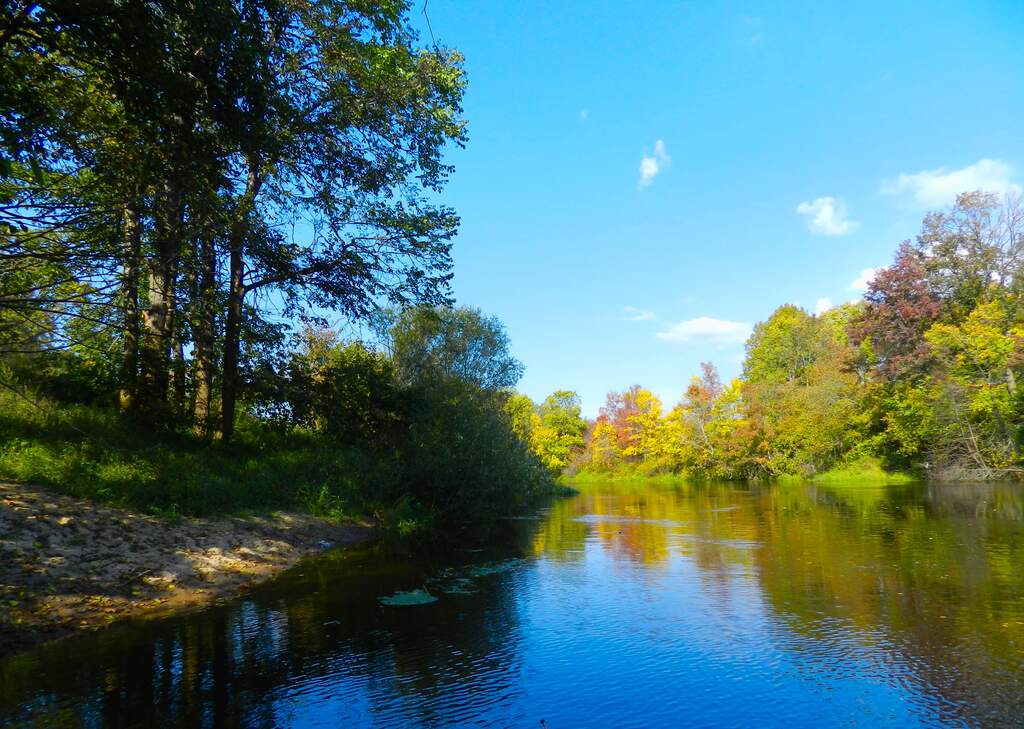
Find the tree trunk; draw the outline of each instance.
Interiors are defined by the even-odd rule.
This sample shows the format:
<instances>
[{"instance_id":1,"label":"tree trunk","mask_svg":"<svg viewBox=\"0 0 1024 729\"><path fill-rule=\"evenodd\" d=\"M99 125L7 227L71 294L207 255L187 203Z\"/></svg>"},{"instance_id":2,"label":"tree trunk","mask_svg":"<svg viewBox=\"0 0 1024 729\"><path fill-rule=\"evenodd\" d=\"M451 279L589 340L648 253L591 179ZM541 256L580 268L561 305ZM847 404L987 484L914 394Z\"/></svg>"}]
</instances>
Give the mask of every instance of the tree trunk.
<instances>
[{"instance_id":1,"label":"tree trunk","mask_svg":"<svg viewBox=\"0 0 1024 729\"><path fill-rule=\"evenodd\" d=\"M172 332L172 374L173 412L176 418L182 418L186 413L185 405L187 393L187 365L185 360L184 349L179 332Z\"/></svg>"},{"instance_id":2,"label":"tree trunk","mask_svg":"<svg viewBox=\"0 0 1024 729\"><path fill-rule=\"evenodd\" d=\"M138 411L155 426L167 415L167 402L170 374L170 360L175 321L175 288L181 248L181 229L182 211L180 194L175 182L169 180L155 223L154 252L149 262L148 304L143 314L144 335L142 339L141 358L142 367Z\"/></svg>"},{"instance_id":3,"label":"tree trunk","mask_svg":"<svg viewBox=\"0 0 1024 729\"><path fill-rule=\"evenodd\" d=\"M124 213L124 260L122 285L123 321L124 326L120 404L123 411L132 408L137 396L140 322L138 288L141 251L141 223L137 200L133 200L125 204Z\"/></svg>"},{"instance_id":4,"label":"tree trunk","mask_svg":"<svg viewBox=\"0 0 1024 729\"><path fill-rule=\"evenodd\" d=\"M257 161L250 158L246 188L229 235L229 285L225 335L222 388L222 439L226 442L230 441L233 435L239 379L240 333L245 292L243 246L249 231L249 219L262 182Z\"/></svg>"},{"instance_id":5,"label":"tree trunk","mask_svg":"<svg viewBox=\"0 0 1024 729\"><path fill-rule=\"evenodd\" d=\"M213 352L215 333L215 310L216 282L215 271L216 261L213 243L209 236L204 236L199 242L199 270L197 278L196 311L193 327L194 337L196 393L193 413L195 431L200 436L209 438L212 424L211 416L214 372Z\"/></svg>"},{"instance_id":6,"label":"tree trunk","mask_svg":"<svg viewBox=\"0 0 1024 729\"><path fill-rule=\"evenodd\" d=\"M222 439L226 442L230 441L233 435L236 406L236 399L239 382L238 368L239 362L241 318L244 295L244 268L241 241L241 237L232 234L229 263L230 279L227 312L225 327L225 343L222 389Z\"/></svg>"}]
</instances>

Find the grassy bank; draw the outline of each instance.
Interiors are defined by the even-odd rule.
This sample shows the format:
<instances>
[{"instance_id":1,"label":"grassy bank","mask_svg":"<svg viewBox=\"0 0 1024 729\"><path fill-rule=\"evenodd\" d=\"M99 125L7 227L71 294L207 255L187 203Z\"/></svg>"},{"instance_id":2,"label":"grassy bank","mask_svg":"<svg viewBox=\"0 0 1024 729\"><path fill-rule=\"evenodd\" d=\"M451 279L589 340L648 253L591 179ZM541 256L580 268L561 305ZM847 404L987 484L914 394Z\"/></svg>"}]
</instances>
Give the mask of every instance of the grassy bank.
<instances>
[{"instance_id":1,"label":"grassy bank","mask_svg":"<svg viewBox=\"0 0 1024 729\"><path fill-rule=\"evenodd\" d=\"M360 451L331 444L313 433L297 431L283 434L244 421L237 441L229 447L214 447L182 431L155 435L141 431L113 410L78 404L61 404L33 395L21 397L7 390L0 392L0 478L47 485L69 495L161 515L200 515L294 509L338 517L368 508L363 495L366 480L383 466Z\"/></svg>"},{"instance_id":2,"label":"grassy bank","mask_svg":"<svg viewBox=\"0 0 1024 729\"><path fill-rule=\"evenodd\" d=\"M420 400L404 428L396 427L390 437L343 439L327 431L241 418L232 444L210 444L184 428L156 434L144 429L112 408L54 401L31 391L1 390L0 395L0 479L44 485L71 496L165 517L296 511L337 519L368 519L404 537L451 531L452 525L508 515L557 492L551 478L502 422L500 410L453 390L439 390Z\"/></svg>"},{"instance_id":3,"label":"grassy bank","mask_svg":"<svg viewBox=\"0 0 1024 729\"><path fill-rule=\"evenodd\" d=\"M893 485L913 483L922 480L920 476L907 472L886 470L878 459L865 458L810 476L787 474L778 475L772 481L782 484L810 482L836 486L851 485ZM685 473L666 473L648 474L637 468L622 467L617 469L601 471L581 471L566 479L566 483L584 485L590 483L631 482L658 484L670 484L695 478Z\"/></svg>"},{"instance_id":4,"label":"grassy bank","mask_svg":"<svg viewBox=\"0 0 1024 729\"><path fill-rule=\"evenodd\" d=\"M865 458L845 464L812 476L805 476L783 475L776 480L781 483L802 483L811 482L834 486L883 485L896 485L914 483L924 479L910 472L886 470L878 459L870 458Z\"/></svg>"},{"instance_id":5,"label":"grassy bank","mask_svg":"<svg viewBox=\"0 0 1024 729\"><path fill-rule=\"evenodd\" d=\"M569 485L580 485L619 482L630 482L660 484L669 484L687 480L691 477L684 473L666 473L648 474L632 469L617 469L605 471L581 471L565 479L565 483Z\"/></svg>"}]
</instances>

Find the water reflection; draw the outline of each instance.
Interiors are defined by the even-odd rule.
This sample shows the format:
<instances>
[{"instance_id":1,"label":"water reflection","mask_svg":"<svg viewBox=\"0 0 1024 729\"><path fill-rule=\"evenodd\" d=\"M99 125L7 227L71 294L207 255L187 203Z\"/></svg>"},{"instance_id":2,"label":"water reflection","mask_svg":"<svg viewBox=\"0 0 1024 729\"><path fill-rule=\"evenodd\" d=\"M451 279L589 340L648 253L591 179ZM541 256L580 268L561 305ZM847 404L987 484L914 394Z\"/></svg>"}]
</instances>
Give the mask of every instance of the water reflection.
<instances>
[{"instance_id":1,"label":"water reflection","mask_svg":"<svg viewBox=\"0 0 1024 729\"><path fill-rule=\"evenodd\" d=\"M681 483L669 486L621 484L588 488L577 498L557 501L536 520L510 521L486 552L468 551L436 558L395 559L369 549L324 556L240 602L184 617L78 637L0 662L0 719L28 726L218 726L455 725L536 726L541 716L552 726L764 725L815 726L878 722L918 725L1014 725L1024 713L1024 493L1017 485L862 487L756 486ZM441 595L436 604L397 608L380 605L379 596L425 587Z\"/></svg>"}]
</instances>

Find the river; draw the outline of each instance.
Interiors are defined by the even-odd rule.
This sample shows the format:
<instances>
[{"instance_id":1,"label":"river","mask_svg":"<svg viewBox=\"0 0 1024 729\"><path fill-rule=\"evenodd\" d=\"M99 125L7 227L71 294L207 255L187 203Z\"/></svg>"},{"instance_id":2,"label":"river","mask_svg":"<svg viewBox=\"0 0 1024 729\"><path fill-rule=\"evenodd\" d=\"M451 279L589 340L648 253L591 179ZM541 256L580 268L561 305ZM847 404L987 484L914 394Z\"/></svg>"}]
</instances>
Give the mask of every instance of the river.
<instances>
[{"instance_id":1,"label":"river","mask_svg":"<svg viewBox=\"0 0 1024 729\"><path fill-rule=\"evenodd\" d=\"M681 484L620 483L585 486L579 496L556 501L533 516L507 521L481 548L472 542L444 555L393 556L373 546L328 553L235 601L192 614L115 627L36 648L0 663L0 725L49 727L154 726L428 726L567 727L754 726L1020 726L1024 717L1024 492L1015 484L877 486Z\"/></svg>"}]
</instances>

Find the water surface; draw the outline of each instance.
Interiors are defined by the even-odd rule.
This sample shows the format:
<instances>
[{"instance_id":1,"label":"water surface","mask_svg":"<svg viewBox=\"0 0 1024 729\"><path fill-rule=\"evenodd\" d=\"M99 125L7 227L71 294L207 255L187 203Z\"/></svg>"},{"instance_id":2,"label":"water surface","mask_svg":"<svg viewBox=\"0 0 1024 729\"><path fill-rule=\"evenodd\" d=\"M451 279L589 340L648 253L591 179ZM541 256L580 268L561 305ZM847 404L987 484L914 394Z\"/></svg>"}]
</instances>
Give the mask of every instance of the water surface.
<instances>
[{"instance_id":1,"label":"water surface","mask_svg":"<svg viewBox=\"0 0 1024 729\"><path fill-rule=\"evenodd\" d=\"M176 618L124 626L51 644L0 663L0 723L29 726L453 726L548 727L763 726L1020 726L1024 714L1024 491L1017 485L858 487L703 485L682 483L669 486L622 484L593 486L528 518L508 521L485 547L471 544L446 556L397 558L370 547L328 554L231 604ZM405 593L434 601L405 607L381 604Z\"/></svg>"}]
</instances>

